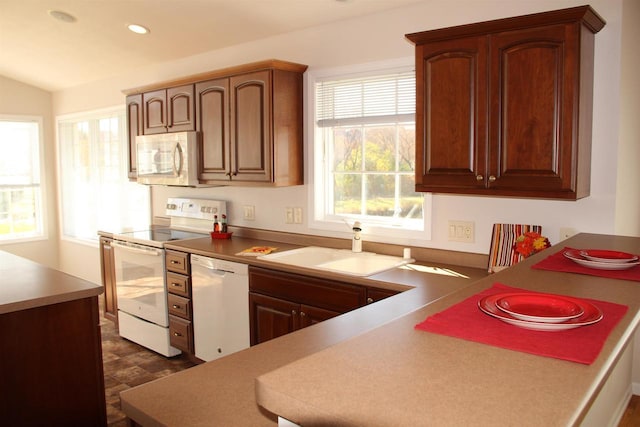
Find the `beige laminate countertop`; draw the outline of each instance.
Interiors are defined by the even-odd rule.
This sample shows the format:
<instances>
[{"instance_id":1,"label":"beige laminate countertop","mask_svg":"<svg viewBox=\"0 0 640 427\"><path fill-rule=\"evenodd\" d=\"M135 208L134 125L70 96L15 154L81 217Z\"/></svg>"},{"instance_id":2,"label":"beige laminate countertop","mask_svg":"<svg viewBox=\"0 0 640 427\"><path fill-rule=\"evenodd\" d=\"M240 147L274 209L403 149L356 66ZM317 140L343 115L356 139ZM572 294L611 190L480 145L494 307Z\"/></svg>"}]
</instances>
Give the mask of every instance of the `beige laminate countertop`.
<instances>
[{"instance_id":1,"label":"beige laminate countertop","mask_svg":"<svg viewBox=\"0 0 640 427\"><path fill-rule=\"evenodd\" d=\"M252 246L271 245L281 250L294 249L296 245L254 239L234 237L230 240L192 239L167 244L166 248L291 272L315 275L351 283L405 291L392 297L259 345L134 388L121 393L122 408L126 415L143 426L224 426L274 426L277 418L258 406L255 397L255 378L384 324L446 295L466 287L486 275L486 270L439 264L435 266L423 262L407 268L400 268L365 278L326 273L322 274L315 270L277 265L250 257L237 257L238 252Z\"/></svg>"},{"instance_id":2,"label":"beige laminate countertop","mask_svg":"<svg viewBox=\"0 0 640 427\"><path fill-rule=\"evenodd\" d=\"M578 274L534 270L529 267L562 247L611 249L640 254L640 238L580 234L509 269L484 279L384 325L259 377L256 386L258 404L270 411L304 426L328 425L351 426L425 425L434 426L498 425L505 426L567 426L579 424L629 342L639 321L640 303L640 283ZM627 305L629 310L609 335L600 354L593 364L587 365L538 356L416 330L413 325L489 287L496 282L531 290L603 300Z\"/></svg>"},{"instance_id":3,"label":"beige laminate countertop","mask_svg":"<svg viewBox=\"0 0 640 427\"><path fill-rule=\"evenodd\" d=\"M0 290L0 314L2 314L44 306L98 295L103 292L103 287L42 265L32 261L0 250L0 275L1 279Z\"/></svg>"}]
</instances>

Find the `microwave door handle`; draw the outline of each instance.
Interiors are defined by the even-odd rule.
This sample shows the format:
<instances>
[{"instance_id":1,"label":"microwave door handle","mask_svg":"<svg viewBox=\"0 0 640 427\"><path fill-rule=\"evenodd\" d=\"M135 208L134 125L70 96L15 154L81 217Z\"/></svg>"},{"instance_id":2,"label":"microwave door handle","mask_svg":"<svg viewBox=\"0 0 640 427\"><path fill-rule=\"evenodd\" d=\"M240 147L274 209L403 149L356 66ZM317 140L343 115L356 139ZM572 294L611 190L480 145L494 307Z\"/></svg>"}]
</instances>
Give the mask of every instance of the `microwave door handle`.
<instances>
[{"instance_id":1,"label":"microwave door handle","mask_svg":"<svg viewBox=\"0 0 640 427\"><path fill-rule=\"evenodd\" d=\"M176 145L174 149L173 162L173 168L174 176L177 177L182 173L183 163L184 158L183 157L183 152L181 147L179 143L176 143ZM176 164L176 159L179 159L178 164Z\"/></svg>"}]
</instances>

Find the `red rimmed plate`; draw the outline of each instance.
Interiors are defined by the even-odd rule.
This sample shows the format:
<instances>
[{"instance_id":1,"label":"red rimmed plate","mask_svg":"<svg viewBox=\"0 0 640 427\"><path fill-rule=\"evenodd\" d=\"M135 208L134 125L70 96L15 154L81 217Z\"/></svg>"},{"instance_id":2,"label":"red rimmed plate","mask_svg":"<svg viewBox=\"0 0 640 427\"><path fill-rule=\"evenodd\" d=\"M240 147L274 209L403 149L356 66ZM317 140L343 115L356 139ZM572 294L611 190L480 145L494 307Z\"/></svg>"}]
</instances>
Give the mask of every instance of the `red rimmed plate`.
<instances>
[{"instance_id":1,"label":"red rimmed plate","mask_svg":"<svg viewBox=\"0 0 640 427\"><path fill-rule=\"evenodd\" d=\"M507 294L499 293L482 298L478 303L479 309L488 315L498 319L506 323L526 329L541 331L558 331L567 330L593 324L598 322L602 319L603 315L600 309L586 301L579 299L567 297L563 297L571 300L582 307L583 313L581 316L559 323L532 322L518 319L498 308L496 302Z\"/></svg>"},{"instance_id":2,"label":"red rimmed plate","mask_svg":"<svg viewBox=\"0 0 640 427\"><path fill-rule=\"evenodd\" d=\"M640 260L623 262L606 262L592 261L584 258L581 254L579 250L570 249L563 252L563 255L573 261L582 266L595 269L606 270L622 270L629 269L636 266L640 264Z\"/></svg>"},{"instance_id":3,"label":"red rimmed plate","mask_svg":"<svg viewBox=\"0 0 640 427\"><path fill-rule=\"evenodd\" d=\"M608 250L589 249L585 250L580 250L580 255L588 260L593 261L608 263L618 263L638 261L638 256L629 253L618 251Z\"/></svg>"},{"instance_id":4,"label":"red rimmed plate","mask_svg":"<svg viewBox=\"0 0 640 427\"><path fill-rule=\"evenodd\" d=\"M497 307L517 319L533 322L552 323L561 323L580 316L584 313L583 307L574 301L561 296L549 294L514 293L505 295L496 301Z\"/></svg>"}]
</instances>

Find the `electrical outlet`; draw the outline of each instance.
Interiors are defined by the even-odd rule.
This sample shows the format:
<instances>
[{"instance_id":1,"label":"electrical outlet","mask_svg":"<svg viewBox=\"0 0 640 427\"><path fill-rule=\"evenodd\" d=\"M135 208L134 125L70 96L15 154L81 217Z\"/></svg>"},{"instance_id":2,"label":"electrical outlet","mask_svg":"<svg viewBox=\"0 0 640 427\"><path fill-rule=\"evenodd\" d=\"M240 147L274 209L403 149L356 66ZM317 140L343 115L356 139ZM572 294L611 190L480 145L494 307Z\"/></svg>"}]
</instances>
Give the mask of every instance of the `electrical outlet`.
<instances>
[{"instance_id":1,"label":"electrical outlet","mask_svg":"<svg viewBox=\"0 0 640 427\"><path fill-rule=\"evenodd\" d=\"M470 243L474 243L475 239L474 236L475 232L474 230L475 226L475 222L464 221L460 221L448 220L448 239L449 241Z\"/></svg>"},{"instance_id":2,"label":"electrical outlet","mask_svg":"<svg viewBox=\"0 0 640 427\"><path fill-rule=\"evenodd\" d=\"M290 224L294 223L294 211L292 207L286 207L285 210L285 222L286 224Z\"/></svg>"},{"instance_id":3,"label":"electrical outlet","mask_svg":"<svg viewBox=\"0 0 640 427\"><path fill-rule=\"evenodd\" d=\"M293 211L294 213L294 223L297 224L302 224L302 208L300 207L295 207Z\"/></svg>"},{"instance_id":4,"label":"electrical outlet","mask_svg":"<svg viewBox=\"0 0 640 427\"><path fill-rule=\"evenodd\" d=\"M254 221L255 219L255 207L252 205L247 205L243 206L243 219L245 220Z\"/></svg>"},{"instance_id":5,"label":"electrical outlet","mask_svg":"<svg viewBox=\"0 0 640 427\"><path fill-rule=\"evenodd\" d=\"M576 234L577 234L577 230L573 228L567 227L564 227L560 228L560 241L565 240L571 237Z\"/></svg>"}]
</instances>

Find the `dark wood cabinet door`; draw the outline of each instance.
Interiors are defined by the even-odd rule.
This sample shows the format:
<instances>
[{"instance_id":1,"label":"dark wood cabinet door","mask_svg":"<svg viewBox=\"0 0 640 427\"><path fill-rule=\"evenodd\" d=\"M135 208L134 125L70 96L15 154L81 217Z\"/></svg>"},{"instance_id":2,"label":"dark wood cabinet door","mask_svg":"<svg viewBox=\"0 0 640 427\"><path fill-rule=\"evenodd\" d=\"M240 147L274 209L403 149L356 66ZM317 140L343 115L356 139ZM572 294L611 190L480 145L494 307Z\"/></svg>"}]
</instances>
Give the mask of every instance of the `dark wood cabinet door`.
<instances>
[{"instance_id":1,"label":"dark wood cabinet door","mask_svg":"<svg viewBox=\"0 0 640 427\"><path fill-rule=\"evenodd\" d=\"M143 133L146 135L152 134L167 133L167 99L166 88L154 91L148 92L142 94L143 104Z\"/></svg>"},{"instance_id":2,"label":"dark wood cabinet door","mask_svg":"<svg viewBox=\"0 0 640 427\"><path fill-rule=\"evenodd\" d=\"M128 177L131 179L136 179L137 175L136 137L143 134L143 113L142 94L137 94L135 95L130 95L126 97L126 111L128 146Z\"/></svg>"},{"instance_id":3,"label":"dark wood cabinet door","mask_svg":"<svg viewBox=\"0 0 640 427\"><path fill-rule=\"evenodd\" d=\"M318 323L336 316L340 315L341 313L333 311L311 306L305 305L301 305L299 314L300 318L300 329Z\"/></svg>"},{"instance_id":4,"label":"dark wood cabinet door","mask_svg":"<svg viewBox=\"0 0 640 427\"><path fill-rule=\"evenodd\" d=\"M104 288L104 317L112 321L117 325L117 309L117 295L116 286L115 267L114 252L111 245L112 239L102 237L100 238L101 260L101 271L102 281Z\"/></svg>"},{"instance_id":5,"label":"dark wood cabinet door","mask_svg":"<svg viewBox=\"0 0 640 427\"><path fill-rule=\"evenodd\" d=\"M449 41L437 42L416 46L416 85L417 94L416 123L417 141L422 142L416 144L416 191L436 191L440 188L452 187L463 188L481 188L485 187L487 134L486 116L487 112L487 69L486 37L473 37Z\"/></svg>"},{"instance_id":6,"label":"dark wood cabinet door","mask_svg":"<svg viewBox=\"0 0 640 427\"><path fill-rule=\"evenodd\" d=\"M229 181L231 169L230 160L229 97L229 78L223 78L197 83L195 87L196 96L197 130L201 132L202 140L200 147L200 180L207 181Z\"/></svg>"},{"instance_id":7,"label":"dark wood cabinet door","mask_svg":"<svg viewBox=\"0 0 640 427\"><path fill-rule=\"evenodd\" d=\"M191 131L195 131L195 110L194 87L192 84L170 88L166 90L166 100L167 106L166 111L167 117L166 119L167 131L172 132Z\"/></svg>"},{"instance_id":8,"label":"dark wood cabinet door","mask_svg":"<svg viewBox=\"0 0 640 427\"><path fill-rule=\"evenodd\" d=\"M292 332L300 327L299 322L299 315L300 305L292 302L255 293L250 291L249 296L250 312L250 344L255 345Z\"/></svg>"},{"instance_id":9,"label":"dark wood cabinet door","mask_svg":"<svg viewBox=\"0 0 640 427\"><path fill-rule=\"evenodd\" d=\"M567 24L499 33L491 36L490 85L493 89L491 96L490 137L491 142L489 187L493 189L567 191L575 190L572 178L575 174L572 149L574 145L575 132L573 128L578 106L576 96L579 61L577 56L579 40L579 24Z\"/></svg>"},{"instance_id":10,"label":"dark wood cabinet door","mask_svg":"<svg viewBox=\"0 0 640 427\"><path fill-rule=\"evenodd\" d=\"M230 84L231 96L230 100L231 150L231 179L235 181L258 182L269 182L273 181L272 170L272 159L271 110L271 71L260 71L230 77Z\"/></svg>"}]
</instances>

